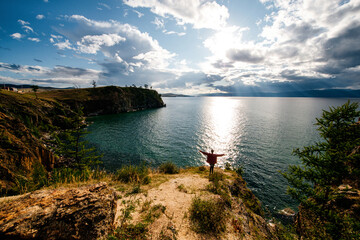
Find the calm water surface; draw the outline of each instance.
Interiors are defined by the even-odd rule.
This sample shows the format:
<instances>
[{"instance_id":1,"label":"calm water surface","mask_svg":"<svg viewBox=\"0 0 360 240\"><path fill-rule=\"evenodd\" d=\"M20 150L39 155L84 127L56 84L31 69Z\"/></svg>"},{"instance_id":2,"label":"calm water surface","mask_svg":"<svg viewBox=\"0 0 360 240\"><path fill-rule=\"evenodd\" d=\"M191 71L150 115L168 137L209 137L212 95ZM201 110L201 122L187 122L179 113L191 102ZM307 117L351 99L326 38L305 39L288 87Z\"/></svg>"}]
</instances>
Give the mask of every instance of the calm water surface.
<instances>
[{"instance_id":1,"label":"calm water surface","mask_svg":"<svg viewBox=\"0 0 360 240\"><path fill-rule=\"evenodd\" d=\"M218 166L223 167L226 162L236 166L241 164L245 171L244 176L249 186L267 208L273 212L288 206L293 207L297 204L286 195L287 181L280 175L279 170L286 170L289 164L300 164L299 159L291 155L293 149L312 144L320 139L314 125L316 117L320 117L323 109L328 110L329 106L341 106L347 99L309 98L253 98L231 97L202 97L200 98L163 98L168 107L159 109L113 115L101 116L92 118L93 123L89 128L90 133L87 137L88 141L104 154L103 161L106 169L115 170L125 164L138 164L144 160L154 167L171 160L180 166L197 166L206 164L205 157L200 154L199 150L209 151L213 148L216 153L223 153L227 155L218 159ZM360 103L360 98L352 100Z\"/></svg>"}]
</instances>

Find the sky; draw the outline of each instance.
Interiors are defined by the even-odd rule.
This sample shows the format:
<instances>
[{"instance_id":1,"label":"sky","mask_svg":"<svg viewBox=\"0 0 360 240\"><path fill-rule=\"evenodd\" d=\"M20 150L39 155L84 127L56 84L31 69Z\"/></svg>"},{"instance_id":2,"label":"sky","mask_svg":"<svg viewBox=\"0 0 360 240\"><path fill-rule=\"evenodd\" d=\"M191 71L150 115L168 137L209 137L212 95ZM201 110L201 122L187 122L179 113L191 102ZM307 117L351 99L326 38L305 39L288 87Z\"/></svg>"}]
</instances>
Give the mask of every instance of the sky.
<instances>
[{"instance_id":1,"label":"sky","mask_svg":"<svg viewBox=\"0 0 360 240\"><path fill-rule=\"evenodd\" d=\"M281 92L335 89L360 89L360 0L180 0L1 0L0 5L0 83L27 84L51 87L91 87L94 80L98 86L114 85L121 86L143 86L147 84L161 93L196 94L239 94L257 92Z\"/></svg>"}]
</instances>

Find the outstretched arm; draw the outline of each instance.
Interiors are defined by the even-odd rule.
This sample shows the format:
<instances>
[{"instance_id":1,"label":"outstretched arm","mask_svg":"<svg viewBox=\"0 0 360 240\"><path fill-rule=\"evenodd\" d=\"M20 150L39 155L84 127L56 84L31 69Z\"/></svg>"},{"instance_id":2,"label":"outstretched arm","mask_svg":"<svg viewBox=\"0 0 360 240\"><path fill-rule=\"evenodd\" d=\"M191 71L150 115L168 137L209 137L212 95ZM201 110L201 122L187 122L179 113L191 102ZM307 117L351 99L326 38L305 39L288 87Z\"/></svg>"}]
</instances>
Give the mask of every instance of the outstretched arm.
<instances>
[{"instance_id":1,"label":"outstretched arm","mask_svg":"<svg viewBox=\"0 0 360 240\"><path fill-rule=\"evenodd\" d=\"M205 155L209 155L208 154L207 152L204 152L200 150L198 151Z\"/></svg>"},{"instance_id":2,"label":"outstretched arm","mask_svg":"<svg viewBox=\"0 0 360 240\"><path fill-rule=\"evenodd\" d=\"M220 157L226 155L224 154L216 154L217 157Z\"/></svg>"}]
</instances>

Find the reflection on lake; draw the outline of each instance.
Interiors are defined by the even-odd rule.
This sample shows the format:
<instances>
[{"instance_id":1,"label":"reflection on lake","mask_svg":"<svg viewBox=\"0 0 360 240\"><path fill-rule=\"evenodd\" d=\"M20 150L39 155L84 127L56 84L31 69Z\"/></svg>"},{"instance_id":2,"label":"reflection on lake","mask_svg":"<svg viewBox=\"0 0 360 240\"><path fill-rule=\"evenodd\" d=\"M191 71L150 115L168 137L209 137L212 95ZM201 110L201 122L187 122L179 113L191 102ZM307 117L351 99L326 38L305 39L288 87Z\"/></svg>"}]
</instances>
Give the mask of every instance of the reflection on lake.
<instances>
[{"instance_id":1,"label":"reflection on lake","mask_svg":"<svg viewBox=\"0 0 360 240\"><path fill-rule=\"evenodd\" d=\"M138 164L143 160L155 167L166 161L172 161L181 166L196 166L206 164L206 159L197 150L209 151L213 148L216 153L223 153L227 155L220 158L218 166L223 166L227 162L236 165L243 165L245 172L244 176L248 185L266 206L272 211L296 204L285 193L287 184L278 171L287 169L288 164L298 164L299 160L291 154L293 149L312 144L319 139L314 125L316 117L320 117L323 109L328 109L329 106L339 106L346 102L346 99L304 98L252 98L230 97L205 97L201 98L163 98L168 107L165 108L129 113L96 117L92 118L93 124L89 127L90 133L86 138L104 154L103 162L105 167L110 170L115 170L125 164Z\"/></svg>"}]
</instances>

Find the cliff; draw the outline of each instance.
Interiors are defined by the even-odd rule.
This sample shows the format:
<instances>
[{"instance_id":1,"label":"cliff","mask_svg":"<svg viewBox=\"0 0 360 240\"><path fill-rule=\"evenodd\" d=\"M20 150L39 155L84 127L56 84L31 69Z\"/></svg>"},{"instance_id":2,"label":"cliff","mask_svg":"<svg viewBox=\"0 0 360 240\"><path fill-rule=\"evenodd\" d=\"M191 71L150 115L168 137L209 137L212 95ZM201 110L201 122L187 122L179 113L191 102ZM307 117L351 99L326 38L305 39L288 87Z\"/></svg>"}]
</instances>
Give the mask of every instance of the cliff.
<instances>
[{"instance_id":1,"label":"cliff","mask_svg":"<svg viewBox=\"0 0 360 240\"><path fill-rule=\"evenodd\" d=\"M131 87L123 87L110 86L104 87L82 89L78 89L56 90L39 93L39 97L54 99L60 102L65 103L73 108L77 105L80 105L84 107L83 111L85 115L90 116L88 115L110 114L134 111L142 110L152 108L157 108L165 106L161 97L155 90Z\"/></svg>"},{"instance_id":2,"label":"cliff","mask_svg":"<svg viewBox=\"0 0 360 240\"><path fill-rule=\"evenodd\" d=\"M123 88L111 86L99 88L83 89L56 90L38 93L21 94L4 90L0 90L0 194L12 194L11 189L15 188L15 182L18 182L29 177L35 163L39 162L49 170L53 168L57 158L53 153L52 149L56 147L51 140L53 133L71 128L73 123L70 118L76 115L79 107L83 107L83 111L85 115L109 114L141 110L151 108L163 107L164 104L159 94L154 90L135 88Z\"/></svg>"},{"instance_id":3,"label":"cliff","mask_svg":"<svg viewBox=\"0 0 360 240\"><path fill-rule=\"evenodd\" d=\"M40 162L49 170L54 167L55 157L52 152L46 141L49 137L49 133L61 129L65 129L72 126L69 120L70 116L75 114L68 106L52 100L38 99L32 95L23 95L2 90L0 93L0 185L1 193L5 193L14 187L15 182L27 177L33 168L33 166L36 162Z\"/></svg>"}]
</instances>

